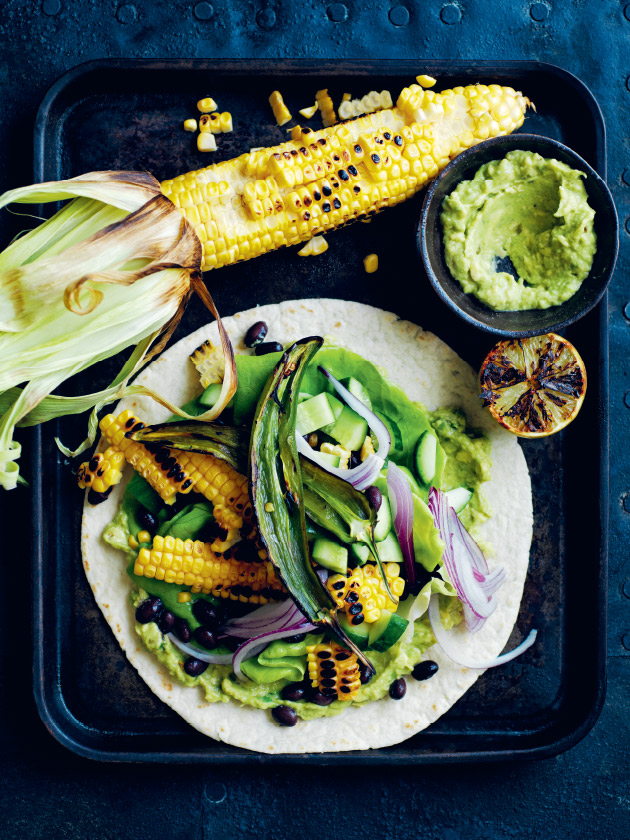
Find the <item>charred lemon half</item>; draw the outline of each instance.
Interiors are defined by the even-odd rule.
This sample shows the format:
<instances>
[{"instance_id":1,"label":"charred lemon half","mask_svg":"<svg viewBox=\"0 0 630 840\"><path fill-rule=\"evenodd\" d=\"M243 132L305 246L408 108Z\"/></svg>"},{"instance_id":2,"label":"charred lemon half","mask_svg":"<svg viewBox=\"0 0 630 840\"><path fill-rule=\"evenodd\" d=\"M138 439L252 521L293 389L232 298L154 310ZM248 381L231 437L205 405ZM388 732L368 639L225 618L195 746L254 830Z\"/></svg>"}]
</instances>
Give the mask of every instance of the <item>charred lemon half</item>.
<instances>
[{"instance_id":1,"label":"charred lemon half","mask_svg":"<svg viewBox=\"0 0 630 840\"><path fill-rule=\"evenodd\" d=\"M493 417L508 430L520 436L531 438L548 436L564 428L577 416L583 402L587 383L585 366L575 347L567 340L553 333L517 340L499 341L486 357L480 371L481 398Z\"/></svg>"}]
</instances>

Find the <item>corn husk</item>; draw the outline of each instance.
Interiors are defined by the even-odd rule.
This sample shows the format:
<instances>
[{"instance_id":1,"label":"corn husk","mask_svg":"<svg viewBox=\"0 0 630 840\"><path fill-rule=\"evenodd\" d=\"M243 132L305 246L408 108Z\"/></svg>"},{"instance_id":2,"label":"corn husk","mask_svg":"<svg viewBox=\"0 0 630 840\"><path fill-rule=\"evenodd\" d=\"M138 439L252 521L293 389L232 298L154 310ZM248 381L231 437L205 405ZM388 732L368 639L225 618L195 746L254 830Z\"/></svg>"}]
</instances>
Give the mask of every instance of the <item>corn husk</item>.
<instances>
[{"instance_id":1,"label":"corn husk","mask_svg":"<svg viewBox=\"0 0 630 840\"><path fill-rule=\"evenodd\" d=\"M0 208L12 202L39 203L73 198L47 222L13 241L0 256L0 486L10 490L18 483L20 446L12 439L15 425L33 425L52 418L92 409L86 440L74 451L60 445L65 454L77 454L94 441L97 427L96 412L107 403L129 394L148 394L183 417L189 416L156 393L128 381L163 347L177 325L191 292L196 290L218 321L227 364L222 399L200 419L214 420L235 391L236 372L231 347L210 296L200 278L201 246L197 236L178 209L162 195L158 182L147 173L121 172L98 172L67 180L17 189L0 196ZM54 389L71 376L130 347L135 348L121 372L107 388L79 397L68 398L51 395Z\"/></svg>"}]
</instances>

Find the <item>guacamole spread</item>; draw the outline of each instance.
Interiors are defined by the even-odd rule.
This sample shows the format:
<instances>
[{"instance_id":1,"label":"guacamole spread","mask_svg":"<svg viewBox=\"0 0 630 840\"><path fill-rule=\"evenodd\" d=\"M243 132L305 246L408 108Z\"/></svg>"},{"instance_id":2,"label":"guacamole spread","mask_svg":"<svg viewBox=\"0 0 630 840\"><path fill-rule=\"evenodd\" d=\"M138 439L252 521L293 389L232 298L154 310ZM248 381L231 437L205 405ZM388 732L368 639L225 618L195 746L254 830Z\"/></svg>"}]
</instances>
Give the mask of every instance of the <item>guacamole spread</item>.
<instances>
[{"instance_id":1,"label":"guacamole spread","mask_svg":"<svg viewBox=\"0 0 630 840\"><path fill-rule=\"evenodd\" d=\"M441 214L445 259L450 271L465 292L474 295L493 310L543 309L564 302L574 294L589 274L596 249L593 209L589 206L583 180L584 174L555 159L546 159L534 152L515 150L508 153L502 160L490 161L477 171L472 180L462 181L444 201Z\"/></svg>"},{"instance_id":2,"label":"guacamole spread","mask_svg":"<svg viewBox=\"0 0 630 840\"><path fill-rule=\"evenodd\" d=\"M303 379L306 398L322 387L322 377L316 366L323 363L336 377L351 377L365 389L374 410L390 430L393 444L388 457L398 463L408 477L414 500L414 549L418 563L426 569L421 588L400 601L396 611L409 624L400 639L385 651L369 650L367 654L377 674L359 689L351 703L335 700L325 707L306 700L294 701L283 698L280 691L288 684L302 682L307 675L307 647L322 642L322 632L275 640L241 666L247 681L238 681L229 664L210 664L201 674L192 677L182 669L187 655L152 621L136 624L136 630L145 648L153 654L173 677L185 685L202 687L207 702L236 701L247 706L272 709L280 704L292 707L302 719L336 715L353 704L363 704L386 696L393 681L409 673L435 641L426 612L431 593L438 594L442 621L447 630L462 621L462 606L451 583L439 574L444 544L425 504L428 490L413 474L414 449L420 435L427 432L436 435L440 466L433 483L445 491L465 487L473 494L459 515L464 526L474 534L489 513L480 485L490 477L490 444L487 438L469 427L463 412L446 407L430 413L388 382L376 366L347 349L325 345ZM148 535L143 524L148 510L157 524L156 535L203 541L213 520L211 503L200 496L185 496L186 505L166 506L152 488L136 473L128 484L119 511L102 535L107 543L125 552L130 585L130 601L135 611L149 596L160 598L165 607L193 631L200 626L193 606L200 597L218 605L218 597L191 593L190 587L136 576L133 571L137 552ZM266 356L237 356L238 388L232 407L235 422L248 425L259 394L280 353ZM309 540L321 536L321 529L309 527ZM220 644L213 652L228 654L234 649ZM382 476L376 483L387 493L386 482ZM394 530L385 538L397 544ZM195 404L187 404L186 409L195 414Z\"/></svg>"}]
</instances>

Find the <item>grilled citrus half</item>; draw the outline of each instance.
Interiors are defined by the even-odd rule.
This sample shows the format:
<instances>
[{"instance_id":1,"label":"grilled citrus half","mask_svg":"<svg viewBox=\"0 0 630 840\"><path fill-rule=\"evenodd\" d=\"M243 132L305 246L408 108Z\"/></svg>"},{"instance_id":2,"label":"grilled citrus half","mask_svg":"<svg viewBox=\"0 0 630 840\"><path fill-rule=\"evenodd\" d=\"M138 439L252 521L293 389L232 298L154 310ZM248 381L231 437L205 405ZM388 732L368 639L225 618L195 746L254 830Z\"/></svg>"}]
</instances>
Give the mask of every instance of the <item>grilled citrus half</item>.
<instances>
[{"instance_id":1,"label":"grilled citrus half","mask_svg":"<svg viewBox=\"0 0 630 840\"><path fill-rule=\"evenodd\" d=\"M553 333L517 340L499 341L486 357L480 371L481 396L485 405L496 420L508 430L520 436L531 438L548 436L567 426L577 415L584 399L587 381L584 363L574 346L567 340Z\"/></svg>"}]
</instances>

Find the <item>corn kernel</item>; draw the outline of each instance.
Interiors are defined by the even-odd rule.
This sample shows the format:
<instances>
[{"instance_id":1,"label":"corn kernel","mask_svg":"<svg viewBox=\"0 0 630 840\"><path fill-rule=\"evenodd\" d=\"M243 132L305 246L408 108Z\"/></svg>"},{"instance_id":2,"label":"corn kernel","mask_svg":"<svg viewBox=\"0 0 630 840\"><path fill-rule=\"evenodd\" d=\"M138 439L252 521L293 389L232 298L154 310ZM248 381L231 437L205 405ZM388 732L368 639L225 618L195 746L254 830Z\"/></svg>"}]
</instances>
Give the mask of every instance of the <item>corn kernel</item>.
<instances>
[{"instance_id":1,"label":"corn kernel","mask_svg":"<svg viewBox=\"0 0 630 840\"><path fill-rule=\"evenodd\" d=\"M306 108L299 110L300 115L307 119L311 119L317 111L319 106L316 102L315 104ZM300 133L301 136L301 130Z\"/></svg>"},{"instance_id":2,"label":"corn kernel","mask_svg":"<svg viewBox=\"0 0 630 840\"><path fill-rule=\"evenodd\" d=\"M198 133L197 140L197 147L200 152L205 152L216 151L217 147L216 141L213 134L209 132Z\"/></svg>"},{"instance_id":3,"label":"corn kernel","mask_svg":"<svg viewBox=\"0 0 630 840\"><path fill-rule=\"evenodd\" d=\"M178 603L188 603L191 599L191 593L188 591L183 591L178 593L177 599Z\"/></svg>"},{"instance_id":4,"label":"corn kernel","mask_svg":"<svg viewBox=\"0 0 630 840\"><path fill-rule=\"evenodd\" d=\"M139 543L148 543L152 542L150 532L143 530L138 533L137 538Z\"/></svg>"},{"instance_id":5,"label":"corn kernel","mask_svg":"<svg viewBox=\"0 0 630 840\"><path fill-rule=\"evenodd\" d=\"M133 535L130 535L128 539L128 543L131 548L135 550L139 547L138 541L136 539Z\"/></svg>"},{"instance_id":6,"label":"corn kernel","mask_svg":"<svg viewBox=\"0 0 630 840\"><path fill-rule=\"evenodd\" d=\"M185 120L183 124L184 130L190 132L195 132L197 129L197 119L190 118Z\"/></svg>"},{"instance_id":7,"label":"corn kernel","mask_svg":"<svg viewBox=\"0 0 630 840\"><path fill-rule=\"evenodd\" d=\"M198 101L197 104L198 110L202 113L207 113L217 110L217 105L215 101L212 97L207 97Z\"/></svg>"},{"instance_id":8,"label":"corn kernel","mask_svg":"<svg viewBox=\"0 0 630 840\"><path fill-rule=\"evenodd\" d=\"M366 273L373 273L377 271L378 267L378 255L373 253L366 256L363 261L364 267Z\"/></svg>"}]
</instances>

